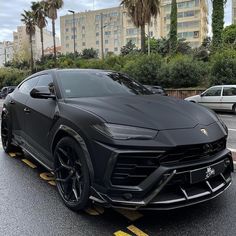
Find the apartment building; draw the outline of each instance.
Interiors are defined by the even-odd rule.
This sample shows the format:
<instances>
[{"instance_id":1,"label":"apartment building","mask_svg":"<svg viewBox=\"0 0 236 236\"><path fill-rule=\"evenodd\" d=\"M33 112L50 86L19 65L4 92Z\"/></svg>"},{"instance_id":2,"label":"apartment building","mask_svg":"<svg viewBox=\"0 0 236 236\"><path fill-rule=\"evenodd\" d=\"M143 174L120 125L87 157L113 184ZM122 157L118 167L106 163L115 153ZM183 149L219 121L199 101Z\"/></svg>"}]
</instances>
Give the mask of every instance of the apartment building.
<instances>
[{"instance_id":1,"label":"apartment building","mask_svg":"<svg viewBox=\"0 0 236 236\"><path fill-rule=\"evenodd\" d=\"M128 41L132 41L139 49L141 45L140 29L139 29L134 26L131 19L123 7L117 7L92 11L81 12L73 14L69 14L60 17L61 37L62 53L64 54L74 52L74 41L75 43L75 49L77 52L81 52L86 48L95 48L101 57L102 47L104 53L112 52L119 55L121 47L125 45ZM191 46L195 47L200 45L202 41L207 35L207 7L206 0L178 0L178 34L179 38L185 38L189 41ZM162 0L161 5L160 13L156 19L152 18L150 25L146 27L146 34L154 38L168 37L170 22L171 0Z\"/></svg>"},{"instance_id":2,"label":"apartment building","mask_svg":"<svg viewBox=\"0 0 236 236\"><path fill-rule=\"evenodd\" d=\"M77 13L73 16L72 14L68 14L60 18L61 32L61 38L62 52L63 54L70 53L74 51L74 35L75 37L75 48L77 52L82 52L86 48L94 48L98 53L101 56L102 47L104 53L112 52L118 55L122 46L126 45L127 42L131 40L137 47L141 47L140 34L140 30L135 27L127 13L122 6L117 7L93 11L89 11L85 12ZM149 27L150 35L155 37L159 32L158 28L157 19L153 19ZM75 22L72 21L74 16Z\"/></svg>"},{"instance_id":3,"label":"apartment building","mask_svg":"<svg viewBox=\"0 0 236 236\"><path fill-rule=\"evenodd\" d=\"M232 23L235 24L236 24L236 0L232 0Z\"/></svg>"},{"instance_id":4,"label":"apartment building","mask_svg":"<svg viewBox=\"0 0 236 236\"><path fill-rule=\"evenodd\" d=\"M13 32L13 38L14 52L15 56L17 55L21 57L29 58L30 52L30 48L29 35L26 34L26 27L24 26L17 26L17 31ZM34 34L32 39L33 47L34 59L36 60L41 58L42 54L41 43L40 30L37 26L36 29L35 34ZM53 46L53 39L52 32L49 31L45 29L43 31L44 44L44 48L49 48ZM60 38L56 37L56 43L58 47L59 45L59 39Z\"/></svg>"},{"instance_id":5,"label":"apartment building","mask_svg":"<svg viewBox=\"0 0 236 236\"><path fill-rule=\"evenodd\" d=\"M208 6L206 0L177 0L177 6L178 12L177 16L178 28L178 38L183 38L190 43L190 46L195 47L200 46L204 38L207 37L208 31ZM170 26L171 2L171 0L162 0L160 16L161 20L161 37L168 37Z\"/></svg>"},{"instance_id":6,"label":"apartment building","mask_svg":"<svg viewBox=\"0 0 236 236\"><path fill-rule=\"evenodd\" d=\"M13 43L9 41L2 41L4 42L0 42L0 67L3 67L5 63L11 61L13 58Z\"/></svg>"}]
</instances>

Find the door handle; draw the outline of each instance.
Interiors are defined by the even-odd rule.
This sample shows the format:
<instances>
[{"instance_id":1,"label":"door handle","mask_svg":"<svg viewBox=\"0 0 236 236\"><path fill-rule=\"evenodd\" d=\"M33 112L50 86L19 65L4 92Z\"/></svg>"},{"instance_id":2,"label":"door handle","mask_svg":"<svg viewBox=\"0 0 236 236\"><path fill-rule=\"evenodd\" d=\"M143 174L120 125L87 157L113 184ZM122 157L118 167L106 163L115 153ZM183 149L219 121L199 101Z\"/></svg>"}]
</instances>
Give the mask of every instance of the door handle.
<instances>
[{"instance_id":1,"label":"door handle","mask_svg":"<svg viewBox=\"0 0 236 236\"><path fill-rule=\"evenodd\" d=\"M11 99L10 104L14 105L12 104L14 104L16 103L12 100Z\"/></svg>"},{"instance_id":2,"label":"door handle","mask_svg":"<svg viewBox=\"0 0 236 236\"><path fill-rule=\"evenodd\" d=\"M26 107L25 109L24 107L24 112L26 113L30 113L30 109Z\"/></svg>"}]
</instances>

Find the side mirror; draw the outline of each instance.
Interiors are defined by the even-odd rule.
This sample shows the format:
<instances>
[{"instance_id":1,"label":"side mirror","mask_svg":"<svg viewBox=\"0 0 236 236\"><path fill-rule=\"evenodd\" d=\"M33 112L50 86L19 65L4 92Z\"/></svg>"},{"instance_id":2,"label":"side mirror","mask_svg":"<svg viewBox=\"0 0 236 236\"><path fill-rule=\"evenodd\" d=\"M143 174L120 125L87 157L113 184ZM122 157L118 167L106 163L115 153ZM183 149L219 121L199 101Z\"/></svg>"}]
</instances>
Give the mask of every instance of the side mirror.
<instances>
[{"instance_id":1,"label":"side mirror","mask_svg":"<svg viewBox=\"0 0 236 236\"><path fill-rule=\"evenodd\" d=\"M43 99L47 99L50 98L55 99L56 97L55 95L51 93L48 86L39 86L34 88L33 88L30 93L30 96L33 98Z\"/></svg>"},{"instance_id":2,"label":"side mirror","mask_svg":"<svg viewBox=\"0 0 236 236\"><path fill-rule=\"evenodd\" d=\"M203 97L204 95L204 93L202 93L201 92L200 97Z\"/></svg>"}]
</instances>

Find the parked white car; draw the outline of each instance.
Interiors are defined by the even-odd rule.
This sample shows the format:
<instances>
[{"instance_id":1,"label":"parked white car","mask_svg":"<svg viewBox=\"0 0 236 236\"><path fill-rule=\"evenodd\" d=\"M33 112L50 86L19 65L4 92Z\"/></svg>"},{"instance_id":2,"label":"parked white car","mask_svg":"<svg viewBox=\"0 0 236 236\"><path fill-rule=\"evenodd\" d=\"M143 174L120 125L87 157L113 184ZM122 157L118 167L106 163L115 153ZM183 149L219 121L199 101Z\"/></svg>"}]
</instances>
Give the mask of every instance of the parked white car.
<instances>
[{"instance_id":1,"label":"parked white car","mask_svg":"<svg viewBox=\"0 0 236 236\"><path fill-rule=\"evenodd\" d=\"M186 100L191 102L198 103L214 110L219 110L232 111L235 115L236 113L236 85L218 85L220 86L215 86L211 87L199 95L189 97L184 100Z\"/></svg>"}]
</instances>

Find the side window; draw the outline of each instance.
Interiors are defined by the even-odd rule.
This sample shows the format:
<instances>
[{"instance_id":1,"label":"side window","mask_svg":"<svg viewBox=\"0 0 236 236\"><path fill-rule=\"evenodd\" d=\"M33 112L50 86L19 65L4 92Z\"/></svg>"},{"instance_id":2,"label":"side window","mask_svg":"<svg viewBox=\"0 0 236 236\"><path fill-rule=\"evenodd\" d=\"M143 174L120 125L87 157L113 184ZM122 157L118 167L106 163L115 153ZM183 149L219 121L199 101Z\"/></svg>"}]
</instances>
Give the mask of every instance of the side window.
<instances>
[{"instance_id":1,"label":"side window","mask_svg":"<svg viewBox=\"0 0 236 236\"><path fill-rule=\"evenodd\" d=\"M39 80L38 81L37 86L44 86L48 87L48 90L51 94L55 94L55 92L53 83L53 79L51 75L47 74L39 76Z\"/></svg>"},{"instance_id":2,"label":"side window","mask_svg":"<svg viewBox=\"0 0 236 236\"><path fill-rule=\"evenodd\" d=\"M236 96L236 87L226 87L228 88L223 88L223 96Z\"/></svg>"},{"instance_id":3,"label":"side window","mask_svg":"<svg viewBox=\"0 0 236 236\"><path fill-rule=\"evenodd\" d=\"M204 93L204 96L221 96L221 92L222 88L220 87L216 87L218 88L212 88L208 90Z\"/></svg>"},{"instance_id":4,"label":"side window","mask_svg":"<svg viewBox=\"0 0 236 236\"><path fill-rule=\"evenodd\" d=\"M26 81L22 84L21 85L19 88L19 90L20 92L28 95L32 89L36 86L37 83L39 78L37 77L35 77Z\"/></svg>"}]
</instances>

